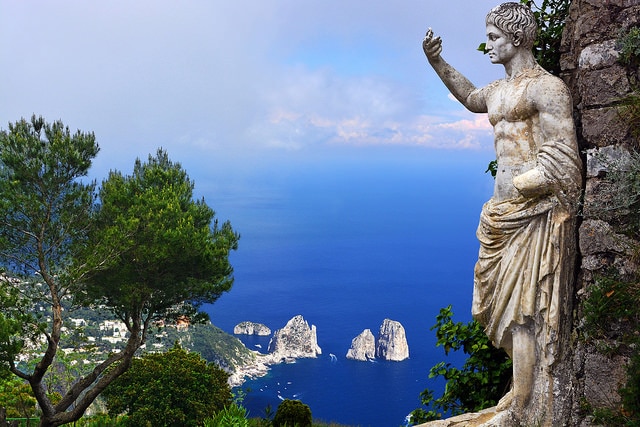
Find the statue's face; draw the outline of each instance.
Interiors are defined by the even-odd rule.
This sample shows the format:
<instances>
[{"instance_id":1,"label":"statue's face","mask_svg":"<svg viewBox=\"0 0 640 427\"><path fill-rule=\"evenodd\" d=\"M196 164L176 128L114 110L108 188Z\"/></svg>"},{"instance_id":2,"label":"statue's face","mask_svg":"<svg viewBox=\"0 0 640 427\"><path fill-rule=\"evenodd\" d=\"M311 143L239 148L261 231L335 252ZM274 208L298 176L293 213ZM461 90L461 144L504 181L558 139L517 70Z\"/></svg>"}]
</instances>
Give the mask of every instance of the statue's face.
<instances>
[{"instance_id":1,"label":"statue's face","mask_svg":"<svg viewBox=\"0 0 640 427\"><path fill-rule=\"evenodd\" d=\"M516 52L517 48L510 37L495 26L489 23L486 28L487 39L485 48L492 63L497 64L503 64L507 63L512 59Z\"/></svg>"}]
</instances>

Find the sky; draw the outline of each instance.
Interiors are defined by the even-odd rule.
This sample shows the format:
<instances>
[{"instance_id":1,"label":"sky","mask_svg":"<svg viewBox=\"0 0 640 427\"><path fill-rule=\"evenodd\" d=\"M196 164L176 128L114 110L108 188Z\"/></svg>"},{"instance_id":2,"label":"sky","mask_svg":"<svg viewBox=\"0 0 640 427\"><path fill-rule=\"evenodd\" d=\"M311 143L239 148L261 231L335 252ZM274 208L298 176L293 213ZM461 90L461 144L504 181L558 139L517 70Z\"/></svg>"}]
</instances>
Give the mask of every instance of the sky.
<instances>
[{"instance_id":1,"label":"sky","mask_svg":"<svg viewBox=\"0 0 640 427\"><path fill-rule=\"evenodd\" d=\"M497 3L493 0L402 0L398 2L353 0L207 0L121 0L99 1L75 0L0 0L0 38L2 95L0 105L0 128L32 114L41 115L48 121L61 120L73 130L94 132L101 149L94 162L93 175L100 180L112 169L130 172L135 158L145 158L162 146L173 160L181 162L195 181L237 181L256 170L279 170L289 164L342 161L345 157L361 158L406 155L442 156L453 161L457 155L491 152L492 144L491 128L485 116L468 113L449 93L428 65L420 45L428 26L444 38L444 57L478 86L502 77L503 71L475 49L484 39L484 15Z\"/></svg>"}]
</instances>

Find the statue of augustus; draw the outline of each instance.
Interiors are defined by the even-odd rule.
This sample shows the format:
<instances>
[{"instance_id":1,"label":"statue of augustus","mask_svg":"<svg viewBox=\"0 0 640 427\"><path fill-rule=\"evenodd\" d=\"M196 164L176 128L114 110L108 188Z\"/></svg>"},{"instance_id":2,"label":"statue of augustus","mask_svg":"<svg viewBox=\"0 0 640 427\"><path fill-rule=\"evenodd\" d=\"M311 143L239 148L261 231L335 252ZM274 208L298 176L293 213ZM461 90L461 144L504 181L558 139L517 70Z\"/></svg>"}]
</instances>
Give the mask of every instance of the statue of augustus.
<instances>
[{"instance_id":1,"label":"statue of augustus","mask_svg":"<svg viewBox=\"0 0 640 427\"><path fill-rule=\"evenodd\" d=\"M513 361L513 383L510 392L499 402L496 415L486 426L555 425L554 416L569 390L562 373L565 368L570 328L574 278L576 213L581 185L581 166L572 114L572 100L564 82L540 68L531 52L537 29L534 16L529 7L510 1L495 7L486 16L486 51L491 62L504 65L505 77L479 89L441 57L442 41L429 29L423 41L423 49L430 64L452 94L471 112L486 113L494 129L494 142L497 164L493 197L483 206L477 233L480 244L479 256L474 272L473 315L482 325L495 346L505 349Z\"/></svg>"}]
</instances>

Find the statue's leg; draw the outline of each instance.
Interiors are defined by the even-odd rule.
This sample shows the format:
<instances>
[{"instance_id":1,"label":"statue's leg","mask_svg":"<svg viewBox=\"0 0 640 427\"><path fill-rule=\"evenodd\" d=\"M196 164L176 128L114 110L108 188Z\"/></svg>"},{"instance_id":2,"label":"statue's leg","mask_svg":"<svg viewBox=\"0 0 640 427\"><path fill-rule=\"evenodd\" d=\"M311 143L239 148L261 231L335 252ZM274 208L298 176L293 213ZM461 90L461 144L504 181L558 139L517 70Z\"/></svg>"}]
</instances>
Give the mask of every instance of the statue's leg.
<instances>
[{"instance_id":1,"label":"statue's leg","mask_svg":"<svg viewBox=\"0 0 640 427\"><path fill-rule=\"evenodd\" d=\"M534 386L535 374L535 370L538 365L536 346L536 339L533 326L533 322L529 321L524 325L519 325L514 328L513 332L513 386L512 390L513 394L513 409L519 412L526 407L529 403Z\"/></svg>"}]
</instances>

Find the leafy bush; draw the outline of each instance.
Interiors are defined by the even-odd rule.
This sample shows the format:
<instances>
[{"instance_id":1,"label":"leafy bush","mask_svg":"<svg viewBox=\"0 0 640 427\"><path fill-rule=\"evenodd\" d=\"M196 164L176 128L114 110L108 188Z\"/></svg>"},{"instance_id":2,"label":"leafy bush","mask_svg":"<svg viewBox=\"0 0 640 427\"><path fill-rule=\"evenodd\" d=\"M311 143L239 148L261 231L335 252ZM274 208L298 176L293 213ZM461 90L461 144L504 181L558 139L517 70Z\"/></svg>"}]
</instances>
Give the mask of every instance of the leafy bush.
<instances>
[{"instance_id":1,"label":"leafy bush","mask_svg":"<svg viewBox=\"0 0 640 427\"><path fill-rule=\"evenodd\" d=\"M285 399L278 407L275 415L273 419L273 427L312 427L312 414L310 408L301 402L296 400Z\"/></svg>"},{"instance_id":2,"label":"leafy bush","mask_svg":"<svg viewBox=\"0 0 640 427\"><path fill-rule=\"evenodd\" d=\"M31 388L27 382L16 377L12 377L5 379L0 378L0 407L6 408L6 416L18 418L27 418L34 417L36 410L36 400L32 393Z\"/></svg>"},{"instance_id":3,"label":"leafy bush","mask_svg":"<svg viewBox=\"0 0 640 427\"><path fill-rule=\"evenodd\" d=\"M436 318L437 322L431 329L436 329L437 345L443 347L447 356L451 350L461 350L469 356L460 370L449 363L441 362L432 367L429 374L430 378L442 376L447 382L443 395L435 400L433 390L425 389L421 394L421 402L429 409L419 408L411 412L411 422L415 424L440 419L444 413L450 412L454 415L466 412L478 411L495 405L508 390L512 375L512 364L507 354L502 350L494 348L479 323L475 321L464 324L460 322L455 323L452 319L453 315L452 307L442 308Z\"/></svg>"},{"instance_id":4,"label":"leafy bush","mask_svg":"<svg viewBox=\"0 0 640 427\"><path fill-rule=\"evenodd\" d=\"M125 413L129 416L126 424L132 426L177 426L186 427L199 425L206 419L214 416L216 412L232 403L232 395L227 382L228 374L214 364L208 364L198 353L188 353L177 344L166 353L152 353L133 360L130 369L111 384L103 393L110 414L115 415Z\"/></svg>"},{"instance_id":5,"label":"leafy bush","mask_svg":"<svg viewBox=\"0 0 640 427\"><path fill-rule=\"evenodd\" d=\"M97 414L97 415L82 418L73 424L76 427L127 427L127 417L120 417L112 418L105 414Z\"/></svg>"},{"instance_id":6,"label":"leafy bush","mask_svg":"<svg viewBox=\"0 0 640 427\"><path fill-rule=\"evenodd\" d=\"M247 418L247 413L246 409L235 403L233 403L220 411L211 419L204 420L204 427L249 427L249 422Z\"/></svg>"}]
</instances>

